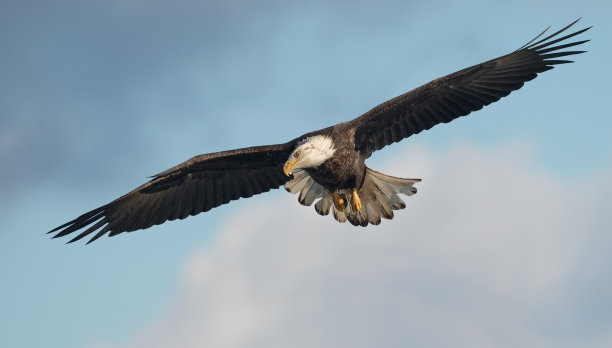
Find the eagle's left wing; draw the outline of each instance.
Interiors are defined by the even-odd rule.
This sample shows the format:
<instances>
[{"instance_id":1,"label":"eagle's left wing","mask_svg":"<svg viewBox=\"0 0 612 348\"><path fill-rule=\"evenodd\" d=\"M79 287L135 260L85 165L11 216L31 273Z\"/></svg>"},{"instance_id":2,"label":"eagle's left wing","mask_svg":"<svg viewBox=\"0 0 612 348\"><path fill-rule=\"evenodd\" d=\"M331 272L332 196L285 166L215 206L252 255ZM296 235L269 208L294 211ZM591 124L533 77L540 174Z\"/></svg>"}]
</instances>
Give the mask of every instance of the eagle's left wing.
<instances>
[{"instance_id":1,"label":"eagle's left wing","mask_svg":"<svg viewBox=\"0 0 612 348\"><path fill-rule=\"evenodd\" d=\"M498 100L523 86L524 82L534 79L538 73L552 69L554 65L572 62L567 60L560 60L556 58L582 53L586 51L563 51L563 49L585 43L589 40L553 45L582 33L591 28L586 28L556 39L556 36L575 24L578 20L546 38L536 41L544 32L519 49L509 54L462 70L438 79L377 106L363 115L349 122L356 128L355 139L356 147L367 158L372 152L441 123L446 123L477 110Z\"/></svg>"}]
</instances>

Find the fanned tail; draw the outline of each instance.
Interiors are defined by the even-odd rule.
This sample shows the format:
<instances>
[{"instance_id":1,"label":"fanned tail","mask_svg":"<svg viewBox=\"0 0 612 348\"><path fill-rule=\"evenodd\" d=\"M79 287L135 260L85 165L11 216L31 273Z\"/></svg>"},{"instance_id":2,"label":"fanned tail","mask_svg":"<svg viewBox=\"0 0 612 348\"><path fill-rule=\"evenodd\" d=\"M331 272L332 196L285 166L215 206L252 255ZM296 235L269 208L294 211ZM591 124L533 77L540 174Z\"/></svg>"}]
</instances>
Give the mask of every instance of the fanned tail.
<instances>
[{"instance_id":1,"label":"fanned tail","mask_svg":"<svg viewBox=\"0 0 612 348\"><path fill-rule=\"evenodd\" d=\"M299 192L298 200L301 205L310 206L316 199L315 210L321 215L328 215L331 210L335 219L342 223L347 221L356 226L366 226L370 224L377 225L381 223L381 218L393 219L394 215L393 210L405 209L405 203L397 194L414 195L418 190L413 186L422 179L408 179L391 176L366 168L366 173L363 185L357 192L361 200L362 208L357 212L353 211L348 203L344 212L337 210L333 203L332 192L319 184L304 170L294 172L294 178L285 184L285 189L289 192L295 194ZM340 190L341 194L345 195L349 202L352 198L352 190Z\"/></svg>"}]
</instances>

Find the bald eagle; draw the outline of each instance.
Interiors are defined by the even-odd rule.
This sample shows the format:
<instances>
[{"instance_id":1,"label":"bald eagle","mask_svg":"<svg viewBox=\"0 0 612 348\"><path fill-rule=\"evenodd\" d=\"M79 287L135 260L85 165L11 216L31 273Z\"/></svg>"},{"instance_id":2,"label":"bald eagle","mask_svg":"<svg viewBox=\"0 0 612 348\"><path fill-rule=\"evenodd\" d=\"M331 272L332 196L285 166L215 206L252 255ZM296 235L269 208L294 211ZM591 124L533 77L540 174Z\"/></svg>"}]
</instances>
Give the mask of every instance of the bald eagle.
<instances>
[{"instance_id":1,"label":"bald eagle","mask_svg":"<svg viewBox=\"0 0 612 348\"><path fill-rule=\"evenodd\" d=\"M539 73L552 69L556 65L572 62L557 58L586 52L564 50L590 40L560 43L586 31L589 27L558 38L558 35L575 24L578 19L564 28L542 39L538 40L548 29L514 52L467 68L435 80L381 104L355 119L303 135L284 144L252 147L200 155L156 175L143 185L107 204L84 214L50 231L57 238L85 229L68 242L74 242L95 232L89 243L106 234L110 236L147 228L172 220L186 218L241 198L245 198L284 186L289 193L299 194L298 203L308 206L314 203L316 212L322 216L331 213L337 221L363 226L380 224L381 218L392 219L395 211L406 207L399 194L412 195L416 193L414 185L421 179L406 179L383 174L367 167L364 162L375 151L441 123L446 123L492 103L520 88Z\"/></svg>"}]
</instances>

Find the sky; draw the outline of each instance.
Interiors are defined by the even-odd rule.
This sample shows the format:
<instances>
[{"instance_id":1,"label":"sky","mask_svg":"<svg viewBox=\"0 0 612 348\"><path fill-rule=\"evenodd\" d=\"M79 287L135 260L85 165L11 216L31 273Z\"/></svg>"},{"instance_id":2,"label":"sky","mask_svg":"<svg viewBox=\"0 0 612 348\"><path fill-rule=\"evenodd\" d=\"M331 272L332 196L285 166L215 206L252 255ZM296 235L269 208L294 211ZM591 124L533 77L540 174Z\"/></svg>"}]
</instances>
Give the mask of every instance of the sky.
<instances>
[{"instance_id":1,"label":"sky","mask_svg":"<svg viewBox=\"0 0 612 348\"><path fill-rule=\"evenodd\" d=\"M475 347L612 347L612 321L609 198L612 193L612 118L608 109L610 72L609 66L612 4L606 1L461 1L245 1L17 1L0 1L0 346L113 348L154 347L370 347L374 346ZM446 74L515 50L550 25L558 29L582 16L576 28L595 26L585 34L587 53L574 58L577 63L556 67L498 102L468 116L434 128L375 153L367 166L393 176L422 178L417 195L404 198L408 207L377 227L359 228L320 216L282 189L226 205L194 217L86 244L52 240L44 233L135 188L150 176L198 154L287 141L302 134L356 117L382 102Z\"/></svg>"}]
</instances>

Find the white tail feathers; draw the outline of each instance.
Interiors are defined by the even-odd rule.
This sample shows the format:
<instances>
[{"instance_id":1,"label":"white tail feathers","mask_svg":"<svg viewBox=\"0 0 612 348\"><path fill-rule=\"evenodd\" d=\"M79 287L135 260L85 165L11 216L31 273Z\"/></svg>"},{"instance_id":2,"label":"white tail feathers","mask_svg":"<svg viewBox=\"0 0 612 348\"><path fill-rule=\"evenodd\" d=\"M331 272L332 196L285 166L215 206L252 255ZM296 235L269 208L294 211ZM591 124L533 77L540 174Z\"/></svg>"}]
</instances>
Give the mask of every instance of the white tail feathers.
<instances>
[{"instance_id":1,"label":"white tail feathers","mask_svg":"<svg viewBox=\"0 0 612 348\"><path fill-rule=\"evenodd\" d=\"M409 196L414 194L418 191L413 185L422 179L406 179L391 176L366 168L366 173L363 185L357 192L361 201L362 207L358 212L352 211L351 206L348 202L352 201L352 190L339 190L347 199L345 212L338 211L333 204L332 192L316 182L304 169L293 172L294 178L285 184L285 189L291 193L299 193L298 200L300 204L310 206L316 199L320 198L315 205L315 210L321 215L328 215L331 209L336 220L340 222L348 221L354 225L366 226L370 223L376 225L380 224L381 218L390 219L394 217L393 210L405 209L405 203L397 194L401 193Z\"/></svg>"}]
</instances>

